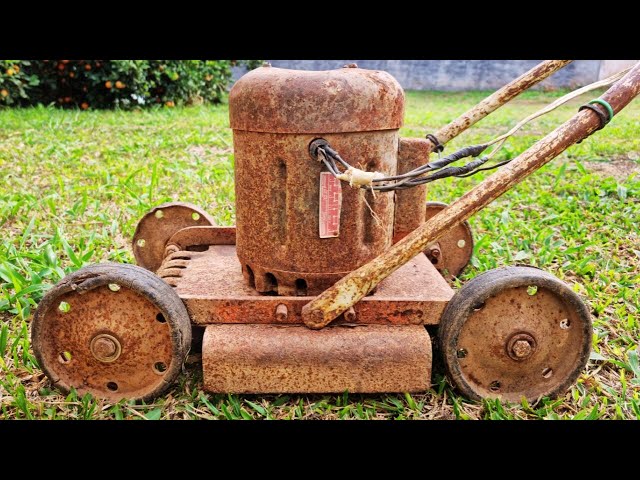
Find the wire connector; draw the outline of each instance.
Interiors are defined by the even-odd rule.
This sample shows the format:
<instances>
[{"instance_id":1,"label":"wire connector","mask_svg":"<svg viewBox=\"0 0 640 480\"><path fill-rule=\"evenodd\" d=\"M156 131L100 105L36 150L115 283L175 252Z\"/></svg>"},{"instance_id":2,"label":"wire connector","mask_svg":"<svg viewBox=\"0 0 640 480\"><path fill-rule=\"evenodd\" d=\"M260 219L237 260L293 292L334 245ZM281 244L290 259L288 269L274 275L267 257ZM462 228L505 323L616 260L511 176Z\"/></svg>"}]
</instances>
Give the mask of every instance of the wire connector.
<instances>
[{"instance_id":1,"label":"wire connector","mask_svg":"<svg viewBox=\"0 0 640 480\"><path fill-rule=\"evenodd\" d=\"M439 142L439 140L432 134L428 134L424 137L428 140L431 141L431 142L434 146L433 150L438 153L440 153L444 150L445 146Z\"/></svg>"},{"instance_id":2,"label":"wire connector","mask_svg":"<svg viewBox=\"0 0 640 480\"><path fill-rule=\"evenodd\" d=\"M365 171L354 167L350 167L345 171L335 177L343 181L348 181L350 186L354 186L358 187L365 186L371 186L376 179L380 179L386 176L380 172L375 171L371 172Z\"/></svg>"}]
</instances>

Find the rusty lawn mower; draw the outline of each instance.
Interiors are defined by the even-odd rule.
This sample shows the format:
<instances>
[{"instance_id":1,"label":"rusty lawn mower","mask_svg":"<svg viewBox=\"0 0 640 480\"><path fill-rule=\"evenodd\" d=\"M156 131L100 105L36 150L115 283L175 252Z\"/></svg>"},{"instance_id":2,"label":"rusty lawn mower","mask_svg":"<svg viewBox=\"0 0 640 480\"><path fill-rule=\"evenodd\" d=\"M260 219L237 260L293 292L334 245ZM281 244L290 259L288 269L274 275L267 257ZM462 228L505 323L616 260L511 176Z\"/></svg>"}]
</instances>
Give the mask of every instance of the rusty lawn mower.
<instances>
[{"instance_id":1,"label":"rusty lawn mower","mask_svg":"<svg viewBox=\"0 0 640 480\"><path fill-rule=\"evenodd\" d=\"M578 377L588 361L592 332L589 310L573 290L550 274L527 266L503 267L481 274L454 292L447 281L461 272L472 256L473 240L468 218L569 147L602 128L640 92L640 65L566 95L496 139L442 156L445 143L531 86L570 62L554 60L542 62L442 129L422 139L398 138L404 112L404 92L395 79L385 72L359 69L355 64L331 71L295 71L264 66L248 73L235 84L229 95L230 126L233 131L237 226L219 228L205 211L187 203L169 203L156 207L139 221L132 244L138 266L109 263L87 266L67 276L45 295L33 319L32 343L38 362L55 387L67 392L71 387L115 402L123 398L149 400L163 392L179 375L192 344L192 331L201 333L204 388L212 392L248 393L317 392L419 392L430 388L432 345L426 326L437 326L438 348L451 383L470 399L497 398L515 402L562 394ZM601 97L584 105L573 117L513 160L489 163L492 156L519 126L587 90L612 85ZM425 201L427 184L440 178L466 176L500 166L497 171L450 205ZM468 157L474 158L461 166L451 165ZM440 156L429 162L432 151Z\"/></svg>"}]
</instances>

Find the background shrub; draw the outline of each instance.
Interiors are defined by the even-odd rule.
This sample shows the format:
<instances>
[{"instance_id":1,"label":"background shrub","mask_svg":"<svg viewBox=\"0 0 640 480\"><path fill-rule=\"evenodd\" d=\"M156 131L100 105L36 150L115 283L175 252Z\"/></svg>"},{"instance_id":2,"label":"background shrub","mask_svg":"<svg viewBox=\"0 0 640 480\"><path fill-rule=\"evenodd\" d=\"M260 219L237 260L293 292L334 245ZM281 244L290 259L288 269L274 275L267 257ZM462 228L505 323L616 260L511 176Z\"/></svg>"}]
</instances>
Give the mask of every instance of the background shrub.
<instances>
[{"instance_id":1,"label":"background shrub","mask_svg":"<svg viewBox=\"0 0 640 480\"><path fill-rule=\"evenodd\" d=\"M208 60L40 60L34 61L0 60L0 105L19 105L52 104L65 108L131 108L158 105L172 106L194 103L216 103L220 101L231 79L231 67L240 62L254 69L260 61Z\"/></svg>"},{"instance_id":2,"label":"background shrub","mask_svg":"<svg viewBox=\"0 0 640 480\"><path fill-rule=\"evenodd\" d=\"M28 101L28 92L39 83L38 77L32 73L28 73L32 62L19 60L0 60L0 105L18 105Z\"/></svg>"}]
</instances>

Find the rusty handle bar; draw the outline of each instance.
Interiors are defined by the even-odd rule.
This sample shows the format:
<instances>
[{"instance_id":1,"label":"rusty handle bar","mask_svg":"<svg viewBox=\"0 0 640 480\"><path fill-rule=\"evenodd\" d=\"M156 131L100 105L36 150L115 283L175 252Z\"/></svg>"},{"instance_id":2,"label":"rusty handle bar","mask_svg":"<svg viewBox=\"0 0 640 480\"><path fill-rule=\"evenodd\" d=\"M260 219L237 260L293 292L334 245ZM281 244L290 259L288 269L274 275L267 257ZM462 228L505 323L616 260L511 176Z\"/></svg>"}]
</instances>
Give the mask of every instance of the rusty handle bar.
<instances>
[{"instance_id":1,"label":"rusty handle bar","mask_svg":"<svg viewBox=\"0 0 640 480\"><path fill-rule=\"evenodd\" d=\"M565 123L546 136L505 166L479 184L385 252L361 267L344 277L303 307L302 314L304 323L310 328L317 329L324 327L364 297L378 284L401 266L420 253L431 243L437 240L452 228L470 217L535 171L556 157L570 146L587 137L600 126L599 115L589 110L582 110ZM640 93L640 62L627 75L610 87L601 98L609 103L616 114ZM597 105L606 116L605 109Z\"/></svg>"},{"instance_id":2,"label":"rusty handle bar","mask_svg":"<svg viewBox=\"0 0 640 480\"><path fill-rule=\"evenodd\" d=\"M436 139L443 145L447 143L464 131L532 86L549 77L550 75L572 62L572 60L547 60L542 62L525 73L504 86L453 121L447 125L439 129L435 134Z\"/></svg>"}]
</instances>

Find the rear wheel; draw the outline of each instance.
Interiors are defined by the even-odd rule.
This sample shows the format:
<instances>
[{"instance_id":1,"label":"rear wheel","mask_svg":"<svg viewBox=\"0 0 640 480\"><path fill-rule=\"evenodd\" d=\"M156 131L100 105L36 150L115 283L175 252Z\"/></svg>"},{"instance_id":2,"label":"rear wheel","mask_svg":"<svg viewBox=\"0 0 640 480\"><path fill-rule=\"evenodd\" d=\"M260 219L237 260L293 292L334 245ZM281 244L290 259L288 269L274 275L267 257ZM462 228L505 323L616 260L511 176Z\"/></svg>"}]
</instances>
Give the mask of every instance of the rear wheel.
<instances>
[{"instance_id":1,"label":"rear wheel","mask_svg":"<svg viewBox=\"0 0 640 480\"><path fill-rule=\"evenodd\" d=\"M173 235L184 228L198 226L214 226L216 222L204 210L192 204L181 202L173 202L158 206L145 215L138 224L134 235L132 248L137 264L145 269L155 272L159 269L164 258L166 244Z\"/></svg>"},{"instance_id":2,"label":"rear wheel","mask_svg":"<svg viewBox=\"0 0 640 480\"><path fill-rule=\"evenodd\" d=\"M448 232L435 243L428 246L424 253L434 265L441 275L448 280L459 275L469 263L472 256L474 245L473 235L469 223L465 221L452 229ZM446 203L430 201L426 203L426 221L447 207Z\"/></svg>"}]
</instances>

